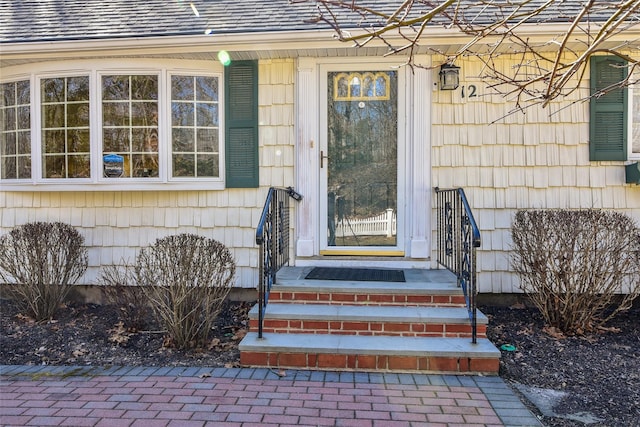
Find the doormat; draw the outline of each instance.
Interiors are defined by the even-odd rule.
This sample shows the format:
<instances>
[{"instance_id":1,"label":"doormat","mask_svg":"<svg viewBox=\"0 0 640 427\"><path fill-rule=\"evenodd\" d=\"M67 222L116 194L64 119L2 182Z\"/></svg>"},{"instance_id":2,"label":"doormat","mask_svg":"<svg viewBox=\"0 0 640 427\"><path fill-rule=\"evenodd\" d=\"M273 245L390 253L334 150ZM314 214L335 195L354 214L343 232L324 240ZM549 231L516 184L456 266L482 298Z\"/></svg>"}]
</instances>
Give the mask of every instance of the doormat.
<instances>
[{"instance_id":1,"label":"doormat","mask_svg":"<svg viewBox=\"0 0 640 427\"><path fill-rule=\"evenodd\" d=\"M360 281L375 281L398 282L405 282L404 272L400 270L374 269L358 268L341 268L315 267L307 274L306 279L325 280Z\"/></svg>"}]
</instances>

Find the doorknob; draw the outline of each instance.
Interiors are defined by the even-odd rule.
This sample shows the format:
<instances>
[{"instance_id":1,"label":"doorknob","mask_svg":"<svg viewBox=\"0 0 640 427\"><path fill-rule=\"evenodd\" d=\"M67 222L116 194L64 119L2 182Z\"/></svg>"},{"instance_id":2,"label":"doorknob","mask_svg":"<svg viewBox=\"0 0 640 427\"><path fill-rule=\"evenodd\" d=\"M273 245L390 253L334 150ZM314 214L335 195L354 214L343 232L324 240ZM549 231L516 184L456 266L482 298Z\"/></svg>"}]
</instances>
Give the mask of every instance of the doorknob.
<instances>
[{"instance_id":1,"label":"doorknob","mask_svg":"<svg viewBox=\"0 0 640 427\"><path fill-rule=\"evenodd\" d=\"M321 168L325 167L323 165L324 158L325 159L329 160L330 158L329 156L325 156L323 151L321 149L320 154L320 166Z\"/></svg>"}]
</instances>

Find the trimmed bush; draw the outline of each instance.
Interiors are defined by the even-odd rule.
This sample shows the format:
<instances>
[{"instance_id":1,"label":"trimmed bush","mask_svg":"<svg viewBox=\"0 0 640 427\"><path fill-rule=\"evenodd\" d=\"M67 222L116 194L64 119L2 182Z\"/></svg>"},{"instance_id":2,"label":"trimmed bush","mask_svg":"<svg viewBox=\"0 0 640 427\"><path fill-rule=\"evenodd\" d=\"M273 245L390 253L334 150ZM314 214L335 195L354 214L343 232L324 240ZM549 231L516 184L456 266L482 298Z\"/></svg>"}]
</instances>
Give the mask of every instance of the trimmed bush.
<instances>
[{"instance_id":1,"label":"trimmed bush","mask_svg":"<svg viewBox=\"0 0 640 427\"><path fill-rule=\"evenodd\" d=\"M0 278L3 282L13 284L12 291L14 298L24 312L38 321L42 321L52 319L61 303L63 303L71 288L86 271L88 263L87 249L83 247L84 239L72 226L58 222L34 222L19 226L0 238Z\"/></svg>"},{"instance_id":2,"label":"trimmed bush","mask_svg":"<svg viewBox=\"0 0 640 427\"><path fill-rule=\"evenodd\" d=\"M191 234L181 234L158 239L153 246L142 249L137 257L134 274L135 280L148 298L151 309L167 330L169 345L183 349L206 345L210 331L232 286L236 265L230 252L221 242Z\"/></svg>"},{"instance_id":3,"label":"trimmed bush","mask_svg":"<svg viewBox=\"0 0 640 427\"><path fill-rule=\"evenodd\" d=\"M597 329L619 312L628 309L640 291L640 231L632 219L620 213L592 209L588 210L522 210L517 212L512 227L513 246L512 267L519 276L522 288L541 312L548 324L567 334L580 334Z\"/></svg>"},{"instance_id":4,"label":"trimmed bush","mask_svg":"<svg viewBox=\"0 0 640 427\"><path fill-rule=\"evenodd\" d=\"M133 266L126 264L124 266L110 265L103 267L96 282L103 287L104 295L107 303L118 308L119 317L127 331L133 332L144 329L148 324L151 313L147 298L141 287L136 284L133 278Z\"/></svg>"}]
</instances>

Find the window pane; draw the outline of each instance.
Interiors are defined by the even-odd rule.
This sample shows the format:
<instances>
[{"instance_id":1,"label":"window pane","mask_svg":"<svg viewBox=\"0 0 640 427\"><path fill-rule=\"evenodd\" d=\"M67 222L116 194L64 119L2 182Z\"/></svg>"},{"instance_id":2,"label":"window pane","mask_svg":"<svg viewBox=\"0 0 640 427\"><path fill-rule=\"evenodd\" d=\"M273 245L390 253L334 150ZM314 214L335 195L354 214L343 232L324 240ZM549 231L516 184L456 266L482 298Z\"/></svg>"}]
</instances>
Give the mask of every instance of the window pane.
<instances>
[{"instance_id":1,"label":"window pane","mask_svg":"<svg viewBox=\"0 0 640 427\"><path fill-rule=\"evenodd\" d=\"M132 131L132 152L158 152L158 146L157 131L153 128L133 128Z\"/></svg>"},{"instance_id":2,"label":"window pane","mask_svg":"<svg viewBox=\"0 0 640 427\"><path fill-rule=\"evenodd\" d=\"M77 103L73 104L69 104L67 108L68 121L67 125L70 127L89 127L89 103Z\"/></svg>"},{"instance_id":3,"label":"window pane","mask_svg":"<svg viewBox=\"0 0 640 427\"><path fill-rule=\"evenodd\" d=\"M68 175L72 178L81 178L90 176L90 159L89 155L70 155L69 158L69 171Z\"/></svg>"},{"instance_id":4,"label":"window pane","mask_svg":"<svg viewBox=\"0 0 640 427\"><path fill-rule=\"evenodd\" d=\"M18 163L18 169L17 171L19 179L27 179L31 177L31 155L21 156L17 157Z\"/></svg>"},{"instance_id":5,"label":"window pane","mask_svg":"<svg viewBox=\"0 0 640 427\"><path fill-rule=\"evenodd\" d=\"M217 104L206 104L198 103L196 107L197 107L197 123L198 127L209 126L218 126L218 113Z\"/></svg>"},{"instance_id":6,"label":"window pane","mask_svg":"<svg viewBox=\"0 0 640 427\"><path fill-rule=\"evenodd\" d=\"M218 79L213 77L196 77L196 100L201 101L209 101L218 102Z\"/></svg>"},{"instance_id":7,"label":"window pane","mask_svg":"<svg viewBox=\"0 0 640 427\"><path fill-rule=\"evenodd\" d=\"M30 105L22 106L16 108L17 129L30 129L31 124L30 123Z\"/></svg>"},{"instance_id":8,"label":"window pane","mask_svg":"<svg viewBox=\"0 0 640 427\"><path fill-rule=\"evenodd\" d=\"M26 105L30 104L30 81L25 80L23 81L16 82L17 102L15 102L19 105Z\"/></svg>"},{"instance_id":9,"label":"window pane","mask_svg":"<svg viewBox=\"0 0 640 427\"><path fill-rule=\"evenodd\" d=\"M65 134L64 130L50 130L43 132L43 148L45 153L65 153Z\"/></svg>"},{"instance_id":10,"label":"window pane","mask_svg":"<svg viewBox=\"0 0 640 427\"><path fill-rule=\"evenodd\" d=\"M48 103L49 102L65 102L65 89L64 78L53 78L51 79L43 79L41 87L42 89L42 102Z\"/></svg>"},{"instance_id":11,"label":"window pane","mask_svg":"<svg viewBox=\"0 0 640 427\"><path fill-rule=\"evenodd\" d=\"M194 130L190 128L185 129L183 128L173 128L173 140L172 142L173 152L194 152L195 148L195 137Z\"/></svg>"},{"instance_id":12,"label":"window pane","mask_svg":"<svg viewBox=\"0 0 640 427\"><path fill-rule=\"evenodd\" d=\"M120 153L125 152L130 150L130 137L128 129L121 129L114 128L110 129L103 129L103 139L104 153Z\"/></svg>"},{"instance_id":13,"label":"window pane","mask_svg":"<svg viewBox=\"0 0 640 427\"><path fill-rule=\"evenodd\" d=\"M72 153L90 153L90 133L88 129L73 129L68 131L68 151Z\"/></svg>"},{"instance_id":14,"label":"window pane","mask_svg":"<svg viewBox=\"0 0 640 427\"><path fill-rule=\"evenodd\" d=\"M158 126L158 107L156 102L137 102L131 104L131 120L132 126Z\"/></svg>"},{"instance_id":15,"label":"window pane","mask_svg":"<svg viewBox=\"0 0 640 427\"><path fill-rule=\"evenodd\" d=\"M190 154L174 154L173 159L173 176L180 177L195 177L195 168L194 155Z\"/></svg>"},{"instance_id":16,"label":"window pane","mask_svg":"<svg viewBox=\"0 0 640 427\"><path fill-rule=\"evenodd\" d=\"M214 153L218 153L219 150L218 145L219 145L218 138L218 129L199 129L197 133L198 151L199 152Z\"/></svg>"},{"instance_id":17,"label":"window pane","mask_svg":"<svg viewBox=\"0 0 640 427\"><path fill-rule=\"evenodd\" d=\"M157 155L138 154L134 154L131 156L132 160L132 177L158 177L158 159Z\"/></svg>"},{"instance_id":18,"label":"window pane","mask_svg":"<svg viewBox=\"0 0 640 427\"><path fill-rule=\"evenodd\" d=\"M90 178L90 143L89 139L90 129L89 106L89 76L75 76L62 78L44 79L40 82L43 94L42 115L42 128L43 178Z\"/></svg>"},{"instance_id":19,"label":"window pane","mask_svg":"<svg viewBox=\"0 0 640 427\"><path fill-rule=\"evenodd\" d=\"M53 104L49 105L44 105L42 115L43 113L43 127L48 128L61 128L65 126L65 108L64 104Z\"/></svg>"},{"instance_id":20,"label":"window pane","mask_svg":"<svg viewBox=\"0 0 640 427\"><path fill-rule=\"evenodd\" d=\"M172 89L172 100L193 100L194 96L193 80L191 77L183 76L174 76L171 83Z\"/></svg>"},{"instance_id":21,"label":"window pane","mask_svg":"<svg viewBox=\"0 0 640 427\"><path fill-rule=\"evenodd\" d=\"M14 84L11 83L1 84L2 98L0 101L0 106L4 107L7 106L12 106L16 104L16 93Z\"/></svg>"},{"instance_id":22,"label":"window pane","mask_svg":"<svg viewBox=\"0 0 640 427\"><path fill-rule=\"evenodd\" d=\"M30 104L30 84L29 80L0 84L0 179L31 178L30 161L31 146L30 129L31 125Z\"/></svg>"},{"instance_id":23,"label":"window pane","mask_svg":"<svg viewBox=\"0 0 640 427\"><path fill-rule=\"evenodd\" d=\"M0 178L3 179L15 179L17 176L17 166L16 168L17 161L17 157L10 157L2 156L0 163L0 173L1 171Z\"/></svg>"},{"instance_id":24,"label":"window pane","mask_svg":"<svg viewBox=\"0 0 640 427\"><path fill-rule=\"evenodd\" d=\"M172 104L172 126L194 126L194 103L174 102Z\"/></svg>"},{"instance_id":25,"label":"window pane","mask_svg":"<svg viewBox=\"0 0 640 427\"><path fill-rule=\"evenodd\" d=\"M136 100L158 100L158 89L157 76L143 76L131 76L131 99Z\"/></svg>"},{"instance_id":26,"label":"window pane","mask_svg":"<svg viewBox=\"0 0 640 427\"><path fill-rule=\"evenodd\" d=\"M89 76L83 77L77 77L68 79L67 84L67 102L81 101L85 101L88 99L87 95L89 92Z\"/></svg>"},{"instance_id":27,"label":"window pane","mask_svg":"<svg viewBox=\"0 0 640 427\"><path fill-rule=\"evenodd\" d=\"M172 132L171 136L172 144L172 172L174 177L220 177L218 142L219 138L219 131L218 78L201 76L172 76Z\"/></svg>"},{"instance_id":28,"label":"window pane","mask_svg":"<svg viewBox=\"0 0 640 427\"><path fill-rule=\"evenodd\" d=\"M31 134L29 130L24 131L17 132L17 149L18 149L17 153L22 155L26 155L30 156L31 148Z\"/></svg>"},{"instance_id":29,"label":"window pane","mask_svg":"<svg viewBox=\"0 0 640 427\"><path fill-rule=\"evenodd\" d=\"M129 80L128 76L103 76L102 81L102 97L103 101L110 100L125 100L129 99Z\"/></svg>"},{"instance_id":30,"label":"window pane","mask_svg":"<svg viewBox=\"0 0 640 427\"><path fill-rule=\"evenodd\" d=\"M103 126L130 126L129 102L110 102L108 103L103 103L102 107L103 113Z\"/></svg>"},{"instance_id":31,"label":"window pane","mask_svg":"<svg viewBox=\"0 0 640 427\"><path fill-rule=\"evenodd\" d=\"M8 131L12 131L16 130L16 112L15 108L11 107L12 108L7 108L3 109L2 114L3 126L3 130Z\"/></svg>"},{"instance_id":32,"label":"window pane","mask_svg":"<svg viewBox=\"0 0 640 427\"><path fill-rule=\"evenodd\" d=\"M43 156L43 176L47 178L66 178L66 169L65 156Z\"/></svg>"},{"instance_id":33,"label":"window pane","mask_svg":"<svg viewBox=\"0 0 640 427\"><path fill-rule=\"evenodd\" d=\"M219 175L218 166L218 156L214 155L205 155L199 154L197 157L197 166L198 176L214 177Z\"/></svg>"},{"instance_id":34,"label":"window pane","mask_svg":"<svg viewBox=\"0 0 640 427\"><path fill-rule=\"evenodd\" d=\"M17 153L16 146L16 136L14 132L8 133L3 134L2 142L0 144L0 155L4 156L9 155L13 155Z\"/></svg>"}]
</instances>

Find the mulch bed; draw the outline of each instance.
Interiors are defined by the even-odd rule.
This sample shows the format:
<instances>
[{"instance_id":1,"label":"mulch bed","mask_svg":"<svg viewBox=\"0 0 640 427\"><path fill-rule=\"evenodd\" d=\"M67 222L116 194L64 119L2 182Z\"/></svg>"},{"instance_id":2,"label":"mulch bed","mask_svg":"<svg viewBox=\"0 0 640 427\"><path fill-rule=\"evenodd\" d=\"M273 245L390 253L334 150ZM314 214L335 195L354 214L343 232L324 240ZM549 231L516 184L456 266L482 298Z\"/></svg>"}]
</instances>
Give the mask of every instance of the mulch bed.
<instances>
[{"instance_id":1,"label":"mulch bed","mask_svg":"<svg viewBox=\"0 0 640 427\"><path fill-rule=\"evenodd\" d=\"M640 306L636 307L613 320L608 331L579 337L554 337L545 332L544 323L536 309L520 307L480 307L489 318L488 338L497 345L512 344L516 351L502 351L500 374L510 385L518 384L567 392L553 409L557 416L541 416L545 425L555 427L570 427L587 425L566 417L586 411L598 420L591 426L640 426ZM120 323L118 308L109 305L69 304L60 310L54 321L37 323L19 313L15 305L10 300L0 299L0 364L53 365L77 365L180 366L234 367L239 365L238 344L248 329L248 312L252 304L245 302L226 302L206 348L184 351L168 347L164 335L157 325L150 324L143 331L127 331ZM540 414L537 408L526 402L532 410Z\"/></svg>"}]
</instances>

